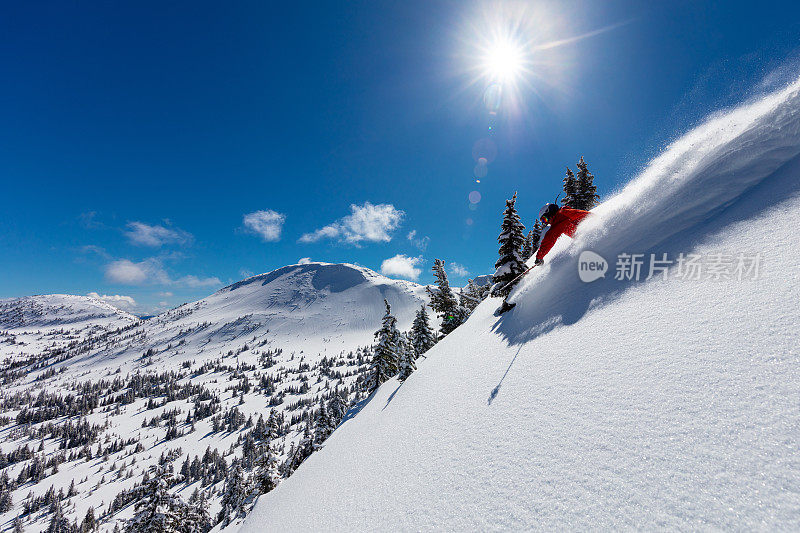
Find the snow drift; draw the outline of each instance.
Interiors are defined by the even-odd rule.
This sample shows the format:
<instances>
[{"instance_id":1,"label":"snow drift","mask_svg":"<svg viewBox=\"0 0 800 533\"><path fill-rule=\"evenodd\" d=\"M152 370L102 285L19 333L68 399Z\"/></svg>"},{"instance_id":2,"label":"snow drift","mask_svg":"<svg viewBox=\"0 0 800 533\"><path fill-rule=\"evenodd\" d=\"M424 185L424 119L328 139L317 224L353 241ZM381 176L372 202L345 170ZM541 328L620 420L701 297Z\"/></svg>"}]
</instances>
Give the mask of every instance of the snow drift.
<instances>
[{"instance_id":1,"label":"snow drift","mask_svg":"<svg viewBox=\"0 0 800 533\"><path fill-rule=\"evenodd\" d=\"M800 333L800 291L798 231L800 216L800 81L778 92L713 117L672 144L623 190L599 207L571 245L561 241L541 267L511 294L517 308L499 318L493 316L498 300L483 302L465 325L438 344L404 384L389 380L288 479L258 502L242 531L289 530L751 529L796 530L800 527ZM763 254L763 266L756 280L683 280L673 277L634 281L615 280L612 272L618 254ZM608 259L612 273L588 285L577 278L577 255L588 248Z\"/></svg>"}]
</instances>

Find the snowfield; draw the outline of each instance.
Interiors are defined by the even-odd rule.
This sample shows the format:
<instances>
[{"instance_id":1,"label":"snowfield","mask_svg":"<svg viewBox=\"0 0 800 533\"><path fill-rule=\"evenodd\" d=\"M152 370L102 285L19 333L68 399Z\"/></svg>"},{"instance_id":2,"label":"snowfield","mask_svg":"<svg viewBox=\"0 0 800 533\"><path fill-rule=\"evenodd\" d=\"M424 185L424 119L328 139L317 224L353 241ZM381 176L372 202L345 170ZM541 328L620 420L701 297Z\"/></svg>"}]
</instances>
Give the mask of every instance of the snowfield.
<instances>
[{"instance_id":1,"label":"snowfield","mask_svg":"<svg viewBox=\"0 0 800 533\"><path fill-rule=\"evenodd\" d=\"M120 327L136 321L136 317L96 298L85 296L54 294L14 298L0 299L0 330L29 330L33 329L50 330L59 328L78 329L88 326L113 327Z\"/></svg>"},{"instance_id":2,"label":"snowfield","mask_svg":"<svg viewBox=\"0 0 800 533\"><path fill-rule=\"evenodd\" d=\"M224 494L234 484L237 465L244 471L246 486L267 446L277 463L278 475L287 477L304 457L300 451L306 429L325 430L313 415L322 407L360 400L371 345L385 310L383 299L388 299L402 329L408 329L417 310L428 302L425 287L409 282L389 279L368 269L348 264L315 263L289 266L235 283L197 302L184 305L144 321L91 297L52 295L0 300L0 383L0 464L8 479L0 478L0 495L12 494L11 508L0 498L0 528L9 529L17 516L26 531L45 531L54 517L55 499L67 521L81 523L91 507L102 531L110 531L134 516L134 503L142 497L144 475L152 476L158 464L173 474L170 491L188 502L196 489L204 492L212 519L221 510ZM230 528L242 520L233 511Z\"/></svg>"},{"instance_id":3,"label":"snowfield","mask_svg":"<svg viewBox=\"0 0 800 533\"><path fill-rule=\"evenodd\" d=\"M536 269L511 293L517 307L497 318L498 299L483 302L465 324L435 346L403 385L390 379L289 478L259 500L240 531L509 530L800 530L800 241L800 85L799 81L779 91L713 117L672 144L623 190L600 206L571 243L559 241L543 268ZM650 254L675 260L682 254L701 256L707 270L697 279L688 279L677 263L647 281ZM610 265L605 277L587 285L578 279L578 257L586 249L600 254ZM760 258L758 275L716 279L714 264L741 256ZM642 253L646 264L640 280L615 280L618 255Z\"/></svg>"}]
</instances>

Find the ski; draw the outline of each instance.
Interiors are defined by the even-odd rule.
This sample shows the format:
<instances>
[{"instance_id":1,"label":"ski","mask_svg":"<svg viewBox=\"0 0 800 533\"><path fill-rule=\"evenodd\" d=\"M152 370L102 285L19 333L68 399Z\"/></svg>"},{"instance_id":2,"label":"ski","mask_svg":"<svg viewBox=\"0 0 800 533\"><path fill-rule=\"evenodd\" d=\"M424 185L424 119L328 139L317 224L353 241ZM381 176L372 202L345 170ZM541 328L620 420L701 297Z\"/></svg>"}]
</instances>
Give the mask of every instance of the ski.
<instances>
[{"instance_id":1,"label":"ski","mask_svg":"<svg viewBox=\"0 0 800 533\"><path fill-rule=\"evenodd\" d=\"M505 297L502 304L495 313L496 317L512 309L516 304L508 302L508 296ZM510 287L527 274L538 265L535 264L530 267L502 287L501 292Z\"/></svg>"}]
</instances>

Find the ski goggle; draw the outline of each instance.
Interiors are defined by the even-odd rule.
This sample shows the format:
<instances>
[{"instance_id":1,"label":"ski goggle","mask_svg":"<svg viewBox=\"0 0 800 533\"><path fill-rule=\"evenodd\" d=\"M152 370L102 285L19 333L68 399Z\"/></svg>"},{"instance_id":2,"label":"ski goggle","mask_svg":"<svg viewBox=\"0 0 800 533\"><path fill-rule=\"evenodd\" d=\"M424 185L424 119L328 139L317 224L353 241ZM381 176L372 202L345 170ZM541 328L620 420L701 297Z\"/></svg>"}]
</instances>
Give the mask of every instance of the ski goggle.
<instances>
[{"instance_id":1,"label":"ski goggle","mask_svg":"<svg viewBox=\"0 0 800 533\"><path fill-rule=\"evenodd\" d=\"M541 220L543 224L548 225L549 223L549 217L546 213L545 215L542 215Z\"/></svg>"}]
</instances>

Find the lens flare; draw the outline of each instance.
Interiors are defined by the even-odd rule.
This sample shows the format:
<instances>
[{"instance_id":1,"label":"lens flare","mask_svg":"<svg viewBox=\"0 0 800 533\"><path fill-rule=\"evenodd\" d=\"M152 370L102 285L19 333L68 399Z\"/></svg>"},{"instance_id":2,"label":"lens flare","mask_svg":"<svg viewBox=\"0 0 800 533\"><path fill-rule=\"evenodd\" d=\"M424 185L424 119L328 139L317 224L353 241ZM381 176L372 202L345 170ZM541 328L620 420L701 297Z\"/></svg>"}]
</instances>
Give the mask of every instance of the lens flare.
<instances>
[{"instance_id":1,"label":"lens flare","mask_svg":"<svg viewBox=\"0 0 800 533\"><path fill-rule=\"evenodd\" d=\"M488 86L484 92L484 105L491 114L496 114L500 107L502 94L502 88L500 84L496 83L493 83ZM489 130L491 130L491 126L489 126Z\"/></svg>"},{"instance_id":2,"label":"lens flare","mask_svg":"<svg viewBox=\"0 0 800 533\"><path fill-rule=\"evenodd\" d=\"M473 170L476 178L483 178L487 176L488 170L488 160L483 157L479 157L476 165Z\"/></svg>"}]
</instances>

